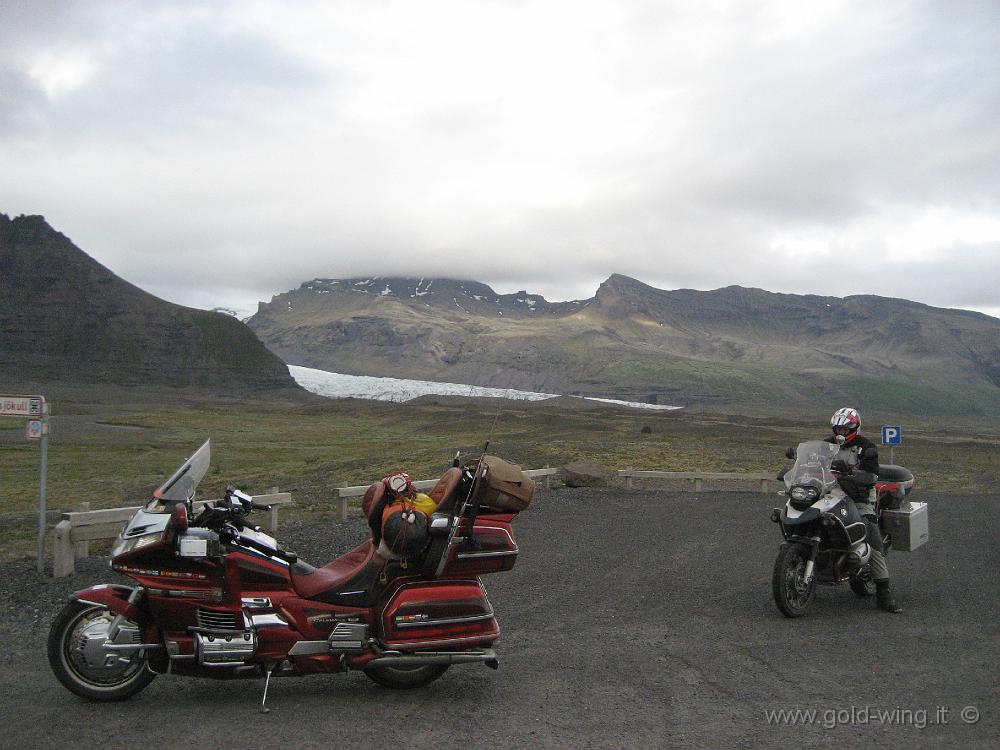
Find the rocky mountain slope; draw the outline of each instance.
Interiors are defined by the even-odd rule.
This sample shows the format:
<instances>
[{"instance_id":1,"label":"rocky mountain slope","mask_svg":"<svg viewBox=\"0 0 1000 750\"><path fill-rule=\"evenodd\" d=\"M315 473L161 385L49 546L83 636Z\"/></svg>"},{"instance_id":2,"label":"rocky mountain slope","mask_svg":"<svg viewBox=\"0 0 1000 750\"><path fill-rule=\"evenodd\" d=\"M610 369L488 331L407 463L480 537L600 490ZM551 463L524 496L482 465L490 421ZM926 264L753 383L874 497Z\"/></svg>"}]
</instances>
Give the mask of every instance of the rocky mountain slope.
<instances>
[{"instance_id":1,"label":"rocky mountain slope","mask_svg":"<svg viewBox=\"0 0 1000 750\"><path fill-rule=\"evenodd\" d=\"M55 384L195 388L223 393L253 391L299 391L282 361L265 348L251 330L230 315L187 308L163 301L123 280L81 251L68 238L52 229L41 216L20 216L12 219L0 213L0 380L15 392L28 386L41 387Z\"/></svg>"},{"instance_id":2,"label":"rocky mountain slope","mask_svg":"<svg viewBox=\"0 0 1000 750\"><path fill-rule=\"evenodd\" d=\"M500 296L488 286L474 281L398 278L316 279L262 304L248 323L271 350L290 363L345 373L443 380L489 386L706 407L798 408L804 404L852 402L863 408L914 413L1000 414L1000 320L973 312L941 309L903 300L871 296L841 298L773 293L733 286L712 291L659 290L625 276L612 275L589 300L555 303L525 292Z\"/></svg>"}]
</instances>

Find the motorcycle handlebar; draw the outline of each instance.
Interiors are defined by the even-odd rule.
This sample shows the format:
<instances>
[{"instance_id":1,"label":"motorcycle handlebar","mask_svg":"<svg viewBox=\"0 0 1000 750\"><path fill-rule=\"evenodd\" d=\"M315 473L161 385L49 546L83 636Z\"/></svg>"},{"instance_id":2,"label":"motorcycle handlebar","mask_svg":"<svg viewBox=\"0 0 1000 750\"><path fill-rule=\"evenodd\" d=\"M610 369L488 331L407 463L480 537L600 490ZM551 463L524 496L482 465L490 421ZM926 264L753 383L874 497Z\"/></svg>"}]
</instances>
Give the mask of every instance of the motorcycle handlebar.
<instances>
[{"instance_id":1,"label":"motorcycle handlebar","mask_svg":"<svg viewBox=\"0 0 1000 750\"><path fill-rule=\"evenodd\" d=\"M251 539L240 537L238 541L242 545L248 546L261 552L269 556L273 556L278 557L290 563L295 563L298 559L297 554L279 549L273 549L265 545L258 543Z\"/></svg>"}]
</instances>

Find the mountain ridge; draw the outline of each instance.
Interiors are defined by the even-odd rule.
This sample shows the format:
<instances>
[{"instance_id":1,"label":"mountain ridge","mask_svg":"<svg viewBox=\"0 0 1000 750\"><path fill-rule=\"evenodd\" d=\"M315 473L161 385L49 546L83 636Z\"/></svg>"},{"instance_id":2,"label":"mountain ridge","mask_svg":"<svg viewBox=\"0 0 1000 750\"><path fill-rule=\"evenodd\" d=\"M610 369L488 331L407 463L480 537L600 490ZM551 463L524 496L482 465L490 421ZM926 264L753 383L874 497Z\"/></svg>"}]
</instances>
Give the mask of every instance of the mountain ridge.
<instances>
[{"instance_id":1,"label":"mountain ridge","mask_svg":"<svg viewBox=\"0 0 1000 750\"><path fill-rule=\"evenodd\" d=\"M6 383L83 384L207 389L218 392L247 391L301 392L279 358L270 353L244 324L224 314L183 307L160 299L112 273L37 215L10 217L0 213L0 362L0 375Z\"/></svg>"},{"instance_id":2,"label":"mountain ridge","mask_svg":"<svg viewBox=\"0 0 1000 750\"><path fill-rule=\"evenodd\" d=\"M480 281L394 277L316 280L262 302L247 323L275 353L291 364L353 374L407 377L654 402L722 406L740 403L798 405L818 399L877 403L881 409L1000 414L1000 320L975 312L943 309L907 300L869 295L845 297L779 293L733 285L714 290L661 290L622 274L611 274L590 299L553 303L524 291L502 296Z\"/></svg>"}]
</instances>

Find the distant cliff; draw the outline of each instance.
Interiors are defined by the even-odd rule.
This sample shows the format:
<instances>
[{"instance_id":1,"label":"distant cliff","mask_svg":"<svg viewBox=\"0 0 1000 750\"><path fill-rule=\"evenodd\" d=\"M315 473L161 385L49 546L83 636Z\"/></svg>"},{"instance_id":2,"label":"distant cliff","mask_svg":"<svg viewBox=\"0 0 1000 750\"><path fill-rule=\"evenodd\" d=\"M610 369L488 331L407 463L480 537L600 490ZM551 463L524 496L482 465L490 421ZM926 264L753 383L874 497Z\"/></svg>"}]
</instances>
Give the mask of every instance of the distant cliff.
<instances>
[{"instance_id":1,"label":"distant cliff","mask_svg":"<svg viewBox=\"0 0 1000 750\"><path fill-rule=\"evenodd\" d=\"M316 279L263 303L247 323L285 362L346 373L416 378L684 405L744 405L783 410L839 402L908 413L1000 414L1000 320L972 312L936 308L904 300L870 296L841 298L784 294L734 286L712 291L660 290L619 274L610 276L588 300L552 303L526 291L502 296L477 281L401 278Z\"/></svg>"},{"instance_id":2,"label":"distant cliff","mask_svg":"<svg viewBox=\"0 0 1000 750\"><path fill-rule=\"evenodd\" d=\"M271 391L299 391L281 360L267 350L248 327L228 315L183 307L158 299L116 276L48 225L42 216L20 216L12 219L0 213L0 375L7 388L17 389L19 383L109 384L150 387L197 388L220 392Z\"/></svg>"}]
</instances>

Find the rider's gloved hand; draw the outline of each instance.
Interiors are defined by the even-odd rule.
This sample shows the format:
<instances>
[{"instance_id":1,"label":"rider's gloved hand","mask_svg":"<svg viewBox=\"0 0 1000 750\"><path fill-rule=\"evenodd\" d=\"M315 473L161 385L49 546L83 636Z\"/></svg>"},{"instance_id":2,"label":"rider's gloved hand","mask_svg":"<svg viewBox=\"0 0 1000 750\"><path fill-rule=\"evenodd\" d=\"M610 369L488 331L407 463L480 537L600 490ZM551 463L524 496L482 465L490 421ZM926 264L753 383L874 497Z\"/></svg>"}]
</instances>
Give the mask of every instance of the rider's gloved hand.
<instances>
[{"instance_id":1,"label":"rider's gloved hand","mask_svg":"<svg viewBox=\"0 0 1000 750\"><path fill-rule=\"evenodd\" d=\"M841 459L835 459L831 465L831 469L843 475L850 473L850 469L846 462Z\"/></svg>"}]
</instances>

